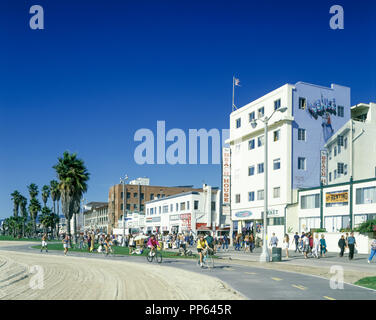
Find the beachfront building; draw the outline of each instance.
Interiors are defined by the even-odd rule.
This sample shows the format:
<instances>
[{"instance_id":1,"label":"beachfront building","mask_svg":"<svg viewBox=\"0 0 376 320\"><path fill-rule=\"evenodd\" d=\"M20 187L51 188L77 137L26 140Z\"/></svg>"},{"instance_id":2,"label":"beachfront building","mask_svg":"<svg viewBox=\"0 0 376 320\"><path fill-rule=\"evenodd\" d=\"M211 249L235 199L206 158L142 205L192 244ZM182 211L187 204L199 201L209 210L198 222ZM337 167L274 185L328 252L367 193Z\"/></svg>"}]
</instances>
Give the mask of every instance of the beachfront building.
<instances>
[{"instance_id":1,"label":"beachfront building","mask_svg":"<svg viewBox=\"0 0 376 320\"><path fill-rule=\"evenodd\" d=\"M231 152L231 212L234 233L244 233L252 232L262 238L262 223L264 207L264 173L265 169L264 156L264 124L260 120L274 115L269 121L268 146L268 212L268 236L274 231L281 240L286 230L286 214L288 205L296 202L297 188L315 187L320 184L320 154L329 138L350 119L350 88L334 84L330 88L302 82L294 84L287 84L234 111L230 115L230 137L226 142L230 144ZM287 108L286 112L278 112L278 108ZM251 126L256 119L257 127Z\"/></svg>"},{"instance_id":2,"label":"beachfront building","mask_svg":"<svg viewBox=\"0 0 376 320\"><path fill-rule=\"evenodd\" d=\"M196 236L198 231L208 231L229 230L229 225L227 220L227 226L225 220L221 219L220 198L220 189L204 185L202 191L190 191L151 201L146 202L146 232L169 233L192 233Z\"/></svg>"},{"instance_id":3,"label":"beachfront building","mask_svg":"<svg viewBox=\"0 0 376 320\"><path fill-rule=\"evenodd\" d=\"M351 119L342 126L327 142L325 146L327 150L328 159L327 172L328 177L327 180L329 184L333 184L349 182L351 177L355 180L361 180L376 177L376 156L375 158L376 150L376 103L361 103L351 107Z\"/></svg>"},{"instance_id":4,"label":"beachfront building","mask_svg":"<svg viewBox=\"0 0 376 320\"><path fill-rule=\"evenodd\" d=\"M108 202L90 202L85 205L83 214L84 214L84 231L91 230L95 230L101 232L107 233L109 225L108 208Z\"/></svg>"},{"instance_id":5,"label":"beachfront building","mask_svg":"<svg viewBox=\"0 0 376 320\"><path fill-rule=\"evenodd\" d=\"M122 223L124 214L125 228L125 234L137 231L133 231L130 229L138 229L137 233L141 231L141 227L131 223L128 227L128 221L140 221L142 225L142 218L145 214L145 202L157 199L161 199L176 194L200 189L194 189L193 186L178 186L174 187L158 186L151 186L148 178L138 178L125 185L119 184L112 186L109 191L109 205L108 209L109 221L109 232L123 233L123 227ZM132 219L132 215L137 215L137 219Z\"/></svg>"}]
</instances>

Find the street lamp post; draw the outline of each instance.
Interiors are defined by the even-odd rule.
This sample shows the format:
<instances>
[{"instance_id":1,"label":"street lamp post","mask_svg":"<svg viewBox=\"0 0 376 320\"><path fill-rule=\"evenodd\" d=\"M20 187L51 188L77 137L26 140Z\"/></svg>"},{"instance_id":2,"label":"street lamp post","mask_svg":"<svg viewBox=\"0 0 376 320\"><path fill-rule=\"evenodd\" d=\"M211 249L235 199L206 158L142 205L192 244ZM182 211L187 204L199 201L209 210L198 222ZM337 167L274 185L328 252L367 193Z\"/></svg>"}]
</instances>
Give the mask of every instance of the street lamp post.
<instances>
[{"instance_id":1,"label":"street lamp post","mask_svg":"<svg viewBox=\"0 0 376 320\"><path fill-rule=\"evenodd\" d=\"M267 244L267 223L268 201L268 123L276 111L283 112L287 111L287 107L282 107L274 110L270 117L265 116L264 120L260 118L260 119L264 124L264 203L263 226L263 248L262 253L260 257L260 262L270 262L270 257ZM251 123L253 129L258 125L256 119L254 119Z\"/></svg>"},{"instance_id":2,"label":"street lamp post","mask_svg":"<svg viewBox=\"0 0 376 320\"><path fill-rule=\"evenodd\" d=\"M126 209L125 200L126 196L125 191L125 183L128 178L127 174L126 176L125 174L124 178L120 178L120 182L123 186L123 207L122 224L123 229L122 236L122 244L124 247L125 243L125 215Z\"/></svg>"}]
</instances>

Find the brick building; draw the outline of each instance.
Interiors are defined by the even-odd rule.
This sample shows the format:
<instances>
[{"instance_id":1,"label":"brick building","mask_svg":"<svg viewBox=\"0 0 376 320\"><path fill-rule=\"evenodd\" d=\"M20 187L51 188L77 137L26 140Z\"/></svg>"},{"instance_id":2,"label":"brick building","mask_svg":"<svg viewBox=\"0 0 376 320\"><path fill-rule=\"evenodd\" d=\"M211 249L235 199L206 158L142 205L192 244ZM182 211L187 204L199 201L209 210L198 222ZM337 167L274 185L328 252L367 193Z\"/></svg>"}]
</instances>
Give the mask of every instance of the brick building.
<instances>
[{"instance_id":1,"label":"brick building","mask_svg":"<svg viewBox=\"0 0 376 320\"><path fill-rule=\"evenodd\" d=\"M114 228L118 228L118 220L121 220L123 216L123 212L126 211L126 215L135 212L145 214L145 202L185 192L192 191L202 191L202 189L196 189L191 186L177 186L173 187L144 185L140 184L124 184L124 194L123 193L123 184L118 184L111 187L109 191L108 211L109 219L109 225L110 233ZM125 209L123 206L124 203Z\"/></svg>"}]
</instances>

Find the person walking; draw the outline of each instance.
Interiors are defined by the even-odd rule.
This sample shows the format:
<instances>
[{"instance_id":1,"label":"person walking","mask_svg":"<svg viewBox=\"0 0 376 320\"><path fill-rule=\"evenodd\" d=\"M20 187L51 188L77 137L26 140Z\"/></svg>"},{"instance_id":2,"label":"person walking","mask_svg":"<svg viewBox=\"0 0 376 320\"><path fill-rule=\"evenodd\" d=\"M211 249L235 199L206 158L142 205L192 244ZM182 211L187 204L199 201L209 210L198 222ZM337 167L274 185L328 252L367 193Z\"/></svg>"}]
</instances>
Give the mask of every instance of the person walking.
<instances>
[{"instance_id":1,"label":"person walking","mask_svg":"<svg viewBox=\"0 0 376 320\"><path fill-rule=\"evenodd\" d=\"M300 245L301 251L303 254L304 250L304 242L305 244L304 238L306 237L305 232L302 232L302 234L300 238Z\"/></svg>"},{"instance_id":2,"label":"person walking","mask_svg":"<svg viewBox=\"0 0 376 320\"><path fill-rule=\"evenodd\" d=\"M83 249L84 239L83 235L81 232L79 235L79 249L81 250Z\"/></svg>"},{"instance_id":3,"label":"person walking","mask_svg":"<svg viewBox=\"0 0 376 320\"><path fill-rule=\"evenodd\" d=\"M278 245L278 239L275 235L275 233L272 233L272 236L269 244L273 249L273 247L277 247Z\"/></svg>"},{"instance_id":4,"label":"person walking","mask_svg":"<svg viewBox=\"0 0 376 320\"><path fill-rule=\"evenodd\" d=\"M44 233L41 240L42 240L41 248L40 252L43 252L43 249L47 250L46 251L46 253L48 253L47 244L47 237L46 233Z\"/></svg>"},{"instance_id":5,"label":"person walking","mask_svg":"<svg viewBox=\"0 0 376 320\"><path fill-rule=\"evenodd\" d=\"M327 251L327 246L324 234L321 235L320 244L320 256L326 257L325 256L325 255Z\"/></svg>"},{"instance_id":6,"label":"person walking","mask_svg":"<svg viewBox=\"0 0 376 320\"><path fill-rule=\"evenodd\" d=\"M376 254L376 238L374 239L373 240L371 244L371 251L370 255L368 259L368 263L372 263L371 262L373 258Z\"/></svg>"},{"instance_id":7,"label":"person walking","mask_svg":"<svg viewBox=\"0 0 376 320\"><path fill-rule=\"evenodd\" d=\"M235 240L235 251L240 251L240 234L237 234Z\"/></svg>"},{"instance_id":8,"label":"person walking","mask_svg":"<svg viewBox=\"0 0 376 320\"><path fill-rule=\"evenodd\" d=\"M352 260L354 256L354 252L356 245L357 247L356 243L356 240L354 236L354 234L355 233L351 232L350 236L349 236L347 241L349 249L349 260Z\"/></svg>"},{"instance_id":9,"label":"person walking","mask_svg":"<svg viewBox=\"0 0 376 320\"><path fill-rule=\"evenodd\" d=\"M62 241L63 242L64 252L64 256L66 256L68 251L69 238L68 234L66 234Z\"/></svg>"},{"instance_id":10,"label":"person walking","mask_svg":"<svg viewBox=\"0 0 376 320\"><path fill-rule=\"evenodd\" d=\"M225 251L228 251L228 239L226 233L223 237L222 249Z\"/></svg>"},{"instance_id":11,"label":"person walking","mask_svg":"<svg viewBox=\"0 0 376 320\"><path fill-rule=\"evenodd\" d=\"M249 246L249 236L247 233L244 238L244 252L246 252Z\"/></svg>"},{"instance_id":12,"label":"person walking","mask_svg":"<svg viewBox=\"0 0 376 320\"><path fill-rule=\"evenodd\" d=\"M315 236L313 242L313 248L312 252L314 257L319 258L319 250L321 255L320 247L320 243L319 234L317 233L315 233Z\"/></svg>"},{"instance_id":13,"label":"person walking","mask_svg":"<svg viewBox=\"0 0 376 320\"><path fill-rule=\"evenodd\" d=\"M338 242L338 245L340 249L339 257L343 257L346 245L346 241L344 235L341 235L341 237Z\"/></svg>"},{"instance_id":14,"label":"person walking","mask_svg":"<svg viewBox=\"0 0 376 320\"><path fill-rule=\"evenodd\" d=\"M298 250L298 252L302 252L301 251L299 247L299 240L300 238L298 232L296 232L294 236L292 244L293 243L295 243L295 254Z\"/></svg>"},{"instance_id":15,"label":"person walking","mask_svg":"<svg viewBox=\"0 0 376 320\"><path fill-rule=\"evenodd\" d=\"M250 252L253 253L254 247L255 249L254 237L252 233L251 232L249 239L250 248Z\"/></svg>"},{"instance_id":16,"label":"person walking","mask_svg":"<svg viewBox=\"0 0 376 320\"><path fill-rule=\"evenodd\" d=\"M285 234L283 241L283 248L285 249L286 253L286 257L288 260L289 256L289 251L288 253L289 247L289 240L290 242L288 234Z\"/></svg>"},{"instance_id":17,"label":"person walking","mask_svg":"<svg viewBox=\"0 0 376 320\"><path fill-rule=\"evenodd\" d=\"M308 254L310 247L309 242L309 238L308 236L304 236L303 241L303 248L304 258L306 259L308 258Z\"/></svg>"}]
</instances>

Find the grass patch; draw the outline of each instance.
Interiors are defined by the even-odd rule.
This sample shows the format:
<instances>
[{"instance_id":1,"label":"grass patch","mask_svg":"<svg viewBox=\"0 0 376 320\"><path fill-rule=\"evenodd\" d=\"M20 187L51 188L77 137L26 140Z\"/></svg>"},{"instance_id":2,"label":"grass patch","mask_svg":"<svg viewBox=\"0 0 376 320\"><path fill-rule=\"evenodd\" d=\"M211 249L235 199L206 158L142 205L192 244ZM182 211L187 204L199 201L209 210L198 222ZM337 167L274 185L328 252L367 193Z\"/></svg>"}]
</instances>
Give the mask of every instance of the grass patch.
<instances>
[{"instance_id":1,"label":"grass patch","mask_svg":"<svg viewBox=\"0 0 376 320\"><path fill-rule=\"evenodd\" d=\"M0 241L26 241L41 242L41 239L39 238L15 238L12 236L5 236L1 235L0 237ZM59 240L50 240L50 242L59 242Z\"/></svg>"},{"instance_id":2,"label":"grass patch","mask_svg":"<svg viewBox=\"0 0 376 320\"><path fill-rule=\"evenodd\" d=\"M376 277L366 277L361 279L354 283L357 285L369 288L374 289L376 290Z\"/></svg>"},{"instance_id":3,"label":"grass patch","mask_svg":"<svg viewBox=\"0 0 376 320\"><path fill-rule=\"evenodd\" d=\"M198 259L198 255L196 254L191 255L193 256L180 256L177 252L165 251L163 249L162 253L162 257L167 258ZM125 255L129 255L129 247L114 246L113 249L114 250L114 254ZM63 244L61 243L49 243L48 246L48 250L63 251ZM74 252L84 252L88 253L88 249L87 248L83 249L76 248L73 244L74 247L69 249L69 252L73 251ZM146 249L141 255L140 255L135 254L131 256L146 256L150 250ZM34 249L39 249L42 247L39 245L36 245L31 247ZM97 243L94 247L95 250L99 249ZM95 251L91 253L94 254L102 254ZM215 256L212 257L215 258Z\"/></svg>"}]
</instances>

